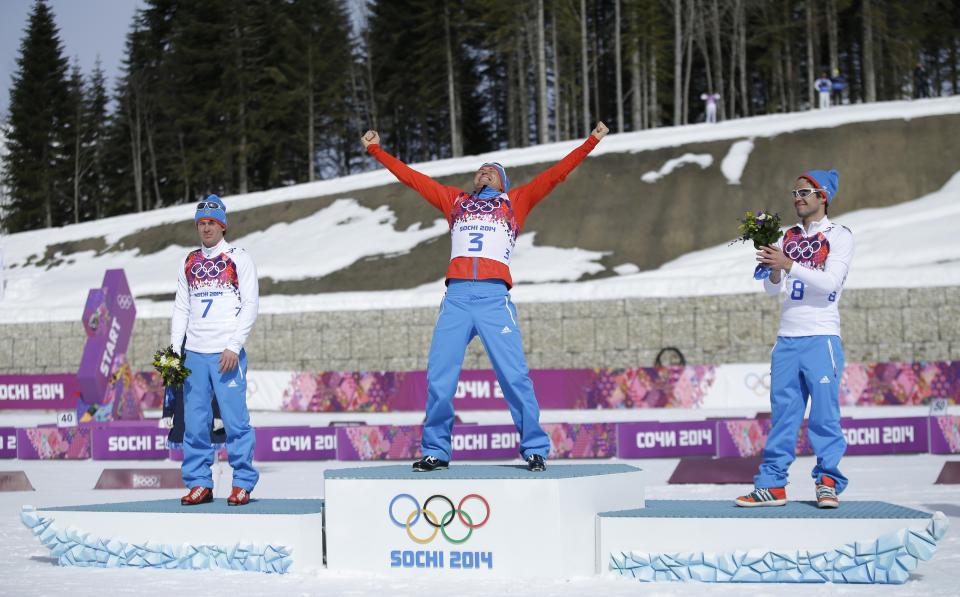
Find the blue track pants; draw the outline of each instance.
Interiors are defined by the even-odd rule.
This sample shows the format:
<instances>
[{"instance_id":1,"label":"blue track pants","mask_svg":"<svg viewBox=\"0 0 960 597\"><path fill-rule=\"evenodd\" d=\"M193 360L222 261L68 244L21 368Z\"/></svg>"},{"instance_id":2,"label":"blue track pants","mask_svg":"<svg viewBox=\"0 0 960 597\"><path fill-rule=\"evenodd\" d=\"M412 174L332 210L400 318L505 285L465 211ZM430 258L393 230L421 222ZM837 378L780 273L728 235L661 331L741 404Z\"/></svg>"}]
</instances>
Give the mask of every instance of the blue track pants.
<instances>
[{"instance_id":1,"label":"blue track pants","mask_svg":"<svg viewBox=\"0 0 960 597\"><path fill-rule=\"evenodd\" d=\"M772 353L771 374L771 397L772 427L763 452L763 462L754 481L757 488L786 487L789 467L794 460L797 437L809 397L810 407L807 437L818 460L811 474L818 484L824 474L835 480L838 493L843 491L849 481L837 468L847 446L840 424L839 386L844 366L844 354L839 336L779 337Z\"/></svg>"},{"instance_id":2,"label":"blue track pants","mask_svg":"<svg viewBox=\"0 0 960 597\"><path fill-rule=\"evenodd\" d=\"M422 454L449 461L451 454L451 435L454 418L453 401L467 345L473 337L479 335L493 366L514 422L520 434L520 453L525 458L536 453L546 458L550 450L550 440L539 424L539 410L522 347L522 339L517 320L516 307L512 304L506 285L498 280L450 280L440 311L432 339L427 370L428 392L422 442Z\"/></svg>"},{"instance_id":3,"label":"blue track pants","mask_svg":"<svg viewBox=\"0 0 960 597\"><path fill-rule=\"evenodd\" d=\"M182 465L182 479L187 488L198 487L213 488L211 468L214 460L214 449L211 443L210 436L213 415L210 397L212 392L217 400L226 433L226 446L229 463L233 470L233 486L252 491L260 477L252 464L255 442L254 430L250 424L246 401L246 376L247 362L245 350L240 351L238 367L223 374L219 372L220 353L206 354L186 351L185 366L192 371L184 383L184 415L185 429L183 445L184 457Z\"/></svg>"}]
</instances>

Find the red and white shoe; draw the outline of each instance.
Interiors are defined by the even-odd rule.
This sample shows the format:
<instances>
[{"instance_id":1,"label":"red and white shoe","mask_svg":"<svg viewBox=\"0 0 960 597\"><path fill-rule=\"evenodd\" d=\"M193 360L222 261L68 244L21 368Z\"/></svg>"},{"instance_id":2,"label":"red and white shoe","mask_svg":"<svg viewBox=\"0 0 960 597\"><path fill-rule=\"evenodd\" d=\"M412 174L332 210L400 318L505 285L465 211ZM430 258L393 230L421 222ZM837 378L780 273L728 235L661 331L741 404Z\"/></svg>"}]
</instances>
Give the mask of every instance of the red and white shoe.
<instances>
[{"instance_id":1,"label":"red and white shoe","mask_svg":"<svg viewBox=\"0 0 960 597\"><path fill-rule=\"evenodd\" d=\"M197 486L190 489L189 493L181 498L181 505L186 506L198 505L213 502L213 494L211 489Z\"/></svg>"},{"instance_id":2,"label":"red and white shoe","mask_svg":"<svg viewBox=\"0 0 960 597\"><path fill-rule=\"evenodd\" d=\"M786 490L783 486L778 488L756 488L750 493L744 496L738 497L735 501L736 505L742 507L784 506L787 502Z\"/></svg>"},{"instance_id":3,"label":"red and white shoe","mask_svg":"<svg viewBox=\"0 0 960 597\"><path fill-rule=\"evenodd\" d=\"M816 495L818 508L839 508L839 500L837 494L835 480L828 476L822 474L820 483L816 484Z\"/></svg>"},{"instance_id":4,"label":"red and white shoe","mask_svg":"<svg viewBox=\"0 0 960 597\"><path fill-rule=\"evenodd\" d=\"M227 501L228 506L240 506L248 504L250 500L250 492L245 489L237 487L233 487L232 492Z\"/></svg>"}]
</instances>

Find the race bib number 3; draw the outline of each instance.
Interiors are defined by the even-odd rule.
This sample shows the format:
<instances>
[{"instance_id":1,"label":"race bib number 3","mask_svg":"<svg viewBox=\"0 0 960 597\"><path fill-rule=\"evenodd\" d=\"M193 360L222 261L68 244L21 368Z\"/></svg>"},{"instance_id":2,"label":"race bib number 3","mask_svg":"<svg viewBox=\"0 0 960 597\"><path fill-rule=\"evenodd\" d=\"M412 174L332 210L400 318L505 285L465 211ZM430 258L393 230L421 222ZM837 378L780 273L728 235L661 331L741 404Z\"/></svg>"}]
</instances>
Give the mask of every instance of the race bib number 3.
<instances>
[{"instance_id":1,"label":"race bib number 3","mask_svg":"<svg viewBox=\"0 0 960 597\"><path fill-rule=\"evenodd\" d=\"M494 260L509 265L513 246L510 232L503 222L474 220L468 220L456 222L452 230L452 246L451 259L458 257L481 257Z\"/></svg>"}]
</instances>

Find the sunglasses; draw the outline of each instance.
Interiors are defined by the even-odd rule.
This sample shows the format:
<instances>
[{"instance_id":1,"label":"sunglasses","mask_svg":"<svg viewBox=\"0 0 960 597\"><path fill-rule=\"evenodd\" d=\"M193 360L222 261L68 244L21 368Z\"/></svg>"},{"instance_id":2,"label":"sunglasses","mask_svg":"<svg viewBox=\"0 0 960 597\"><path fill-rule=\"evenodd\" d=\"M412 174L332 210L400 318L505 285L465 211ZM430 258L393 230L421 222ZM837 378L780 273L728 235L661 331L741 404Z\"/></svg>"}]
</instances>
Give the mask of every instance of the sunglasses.
<instances>
[{"instance_id":1,"label":"sunglasses","mask_svg":"<svg viewBox=\"0 0 960 597\"><path fill-rule=\"evenodd\" d=\"M804 188L791 191L793 198L805 198L816 192L825 192L825 189L819 188L814 189L808 188Z\"/></svg>"},{"instance_id":2,"label":"sunglasses","mask_svg":"<svg viewBox=\"0 0 960 597\"><path fill-rule=\"evenodd\" d=\"M215 202L202 201L197 204L197 210L206 209L206 208L213 209L222 209L221 205Z\"/></svg>"}]
</instances>

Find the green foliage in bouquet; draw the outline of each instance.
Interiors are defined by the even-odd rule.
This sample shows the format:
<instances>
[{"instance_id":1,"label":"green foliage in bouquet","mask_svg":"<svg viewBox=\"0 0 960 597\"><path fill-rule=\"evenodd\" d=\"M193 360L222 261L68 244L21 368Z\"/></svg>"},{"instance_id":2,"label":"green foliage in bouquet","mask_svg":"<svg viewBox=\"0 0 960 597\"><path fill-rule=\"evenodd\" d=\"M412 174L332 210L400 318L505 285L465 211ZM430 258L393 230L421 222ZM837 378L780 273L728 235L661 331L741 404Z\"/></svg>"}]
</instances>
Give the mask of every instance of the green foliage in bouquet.
<instances>
[{"instance_id":1,"label":"green foliage in bouquet","mask_svg":"<svg viewBox=\"0 0 960 597\"><path fill-rule=\"evenodd\" d=\"M742 219L738 220L740 224L738 228L740 235L733 242L739 241L743 242L752 241L755 248L759 250L761 247L774 244L783 234L779 214L771 214L760 210L755 214L751 211L747 211Z\"/></svg>"},{"instance_id":2,"label":"green foliage in bouquet","mask_svg":"<svg viewBox=\"0 0 960 597\"><path fill-rule=\"evenodd\" d=\"M153 363L156 370L160 373L165 385L170 386L182 385L191 372L191 370L185 367L181 356L176 353L171 345L163 349L157 350L154 356Z\"/></svg>"}]
</instances>

